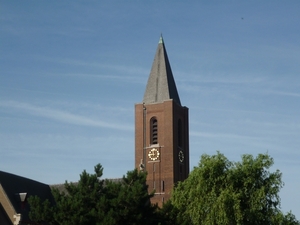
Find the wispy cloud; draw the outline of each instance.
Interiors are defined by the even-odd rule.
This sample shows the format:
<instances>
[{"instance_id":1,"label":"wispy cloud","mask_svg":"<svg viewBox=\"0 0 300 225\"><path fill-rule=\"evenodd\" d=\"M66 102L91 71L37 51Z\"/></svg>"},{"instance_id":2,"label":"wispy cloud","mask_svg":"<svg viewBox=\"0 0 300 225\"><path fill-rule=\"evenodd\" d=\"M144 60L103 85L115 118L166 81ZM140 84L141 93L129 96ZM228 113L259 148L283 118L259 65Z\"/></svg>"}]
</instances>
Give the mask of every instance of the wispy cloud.
<instances>
[{"instance_id":1,"label":"wispy cloud","mask_svg":"<svg viewBox=\"0 0 300 225\"><path fill-rule=\"evenodd\" d=\"M90 60L86 60L71 58L57 58L41 56L37 56L33 56L34 59L39 60L45 61L62 64L66 64L68 65L85 67L89 68L93 67L96 68L109 70L114 71L122 72L122 74L145 74L143 73L149 74L149 72L150 68L146 68L138 67L137 66L133 64L132 66L128 65L116 64L108 64L101 62L94 62Z\"/></svg>"},{"instance_id":2,"label":"wispy cloud","mask_svg":"<svg viewBox=\"0 0 300 225\"><path fill-rule=\"evenodd\" d=\"M300 93L285 92L283 91L268 91L265 93L279 95L287 96L296 97L300 97Z\"/></svg>"},{"instance_id":3,"label":"wispy cloud","mask_svg":"<svg viewBox=\"0 0 300 225\"><path fill-rule=\"evenodd\" d=\"M244 139L253 140L262 139L259 137L249 136L233 134L225 133L217 133L199 132L191 131L190 134L192 136L200 137L211 138L220 138L237 139Z\"/></svg>"},{"instance_id":4,"label":"wispy cloud","mask_svg":"<svg viewBox=\"0 0 300 225\"><path fill-rule=\"evenodd\" d=\"M81 78L88 79L86 78L96 79L111 80L115 80L119 82L122 81L122 82L139 83L144 83L145 81L144 77L140 76L140 77L132 75L125 75L123 76L111 74L105 74L101 73L97 74L81 73L62 73L60 74L54 73L50 75L57 76L57 75L62 76L68 76Z\"/></svg>"},{"instance_id":5,"label":"wispy cloud","mask_svg":"<svg viewBox=\"0 0 300 225\"><path fill-rule=\"evenodd\" d=\"M147 78L149 74L150 68L137 67L136 65L126 65L108 64L100 62L94 62L90 60L86 60L67 58L56 58L38 55L25 56L27 57L31 57L32 60L37 61L42 61L48 63L57 65L61 65L72 66L72 68L76 67L76 73L74 69L72 72L67 72L55 71L53 72L39 71L39 75L58 77L67 76L88 79L86 78L94 79L117 80L118 82L122 81L134 83L145 83ZM19 70L11 70L7 72L11 73L20 73ZM32 75L32 71L26 73L26 71L22 71L22 74ZM59 68L61 66L54 66L55 68ZM8 56L12 58L15 56Z\"/></svg>"},{"instance_id":6,"label":"wispy cloud","mask_svg":"<svg viewBox=\"0 0 300 225\"><path fill-rule=\"evenodd\" d=\"M99 120L79 115L74 114L66 111L45 107L38 106L27 103L14 101L1 101L0 104L1 107L17 110L24 112L28 114L40 117L46 118L65 123L83 126L100 127L108 128L112 129L121 130L131 130L134 128L130 125L127 125L106 121Z\"/></svg>"},{"instance_id":7,"label":"wispy cloud","mask_svg":"<svg viewBox=\"0 0 300 225\"><path fill-rule=\"evenodd\" d=\"M179 72L179 76L180 76L178 80L180 82L185 82L193 84L198 83L205 83L236 84L254 84L261 83L266 81L266 79L264 76L260 76L256 73L255 76L251 73L248 74L244 72L243 75L239 74L235 71L231 71L231 74L218 72L212 74L212 72L205 72L205 75L193 74L189 74L185 72Z\"/></svg>"}]
</instances>

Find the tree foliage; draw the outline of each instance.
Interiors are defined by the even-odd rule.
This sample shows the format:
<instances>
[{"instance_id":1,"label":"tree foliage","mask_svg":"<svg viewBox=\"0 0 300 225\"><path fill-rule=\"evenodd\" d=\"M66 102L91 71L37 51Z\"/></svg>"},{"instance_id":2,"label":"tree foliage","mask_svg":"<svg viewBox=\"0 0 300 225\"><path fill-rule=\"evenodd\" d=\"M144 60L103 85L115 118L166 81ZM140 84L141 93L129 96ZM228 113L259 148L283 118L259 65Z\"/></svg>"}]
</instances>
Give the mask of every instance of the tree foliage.
<instances>
[{"instance_id":1,"label":"tree foliage","mask_svg":"<svg viewBox=\"0 0 300 225\"><path fill-rule=\"evenodd\" d=\"M52 190L55 201L55 206L48 201L43 202L37 197L30 197L29 202L31 207L30 216L33 221L38 222L45 222L52 225L65 225L74 224L78 225L97 224L157 224L156 217L156 206L150 203L150 199L154 194L148 194L146 182L146 173L140 173L136 170L131 171L119 181L107 180L101 180L103 172L101 164L95 165L95 174L88 174L85 170L81 173L79 182L75 184L66 182L65 185L65 193L57 189Z\"/></svg>"},{"instance_id":2,"label":"tree foliage","mask_svg":"<svg viewBox=\"0 0 300 225\"><path fill-rule=\"evenodd\" d=\"M273 164L273 160L268 154L260 154L255 158L250 155L242 155L242 162L231 162L222 154L218 153L212 156L202 155L199 165L192 171L187 180L180 182L174 190L171 198L171 202L178 213L176 220L178 224L186 223L191 224L216 225L225 224L241 224L245 225L250 224L300 224L291 214L283 215L280 210L280 204L279 191L283 185L281 178L281 173L277 170L272 173L269 169Z\"/></svg>"},{"instance_id":3,"label":"tree foliage","mask_svg":"<svg viewBox=\"0 0 300 225\"><path fill-rule=\"evenodd\" d=\"M260 154L255 158L250 155L243 155L241 162L231 162L222 154L218 153L212 156L203 155L197 167L195 167L186 180L178 183L174 189L170 200L165 203L161 209L149 202L154 193L148 193L146 182L147 173L141 173L136 170L130 171L120 180L102 180L103 167L99 164L94 167L94 173L90 174L85 171L81 174L78 183L64 183L65 191L54 189L52 191L55 203L48 200L43 202L37 197L30 197L29 202L31 207L30 216L32 220L38 223L45 223L51 225L65 225L74 224L78 225L103 224L107 225L120 224L139 224L150 225L154 224L165 225L199 225L253 225L277 224L286 225L300 225L300 223L291 212L284 214L280 211L280 204L279 191L283 185L280 170L271 171L270 169L273 164L273 159L268 154Z\"/></svg>"}]
</instances>

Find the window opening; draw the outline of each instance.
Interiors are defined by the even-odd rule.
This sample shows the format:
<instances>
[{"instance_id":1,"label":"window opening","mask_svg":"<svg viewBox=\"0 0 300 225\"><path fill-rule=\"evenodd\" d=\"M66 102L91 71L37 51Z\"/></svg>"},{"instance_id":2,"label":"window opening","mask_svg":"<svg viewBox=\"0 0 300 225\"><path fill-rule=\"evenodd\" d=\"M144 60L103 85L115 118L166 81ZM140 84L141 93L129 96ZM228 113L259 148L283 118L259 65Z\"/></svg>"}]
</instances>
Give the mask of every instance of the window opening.
<instances>
[{"instance_id":1,"label":"window opening","mask_svg":"<svg viewBox=\"0 0 300 225\"><path fill-rule=\"evenodd\" d=\"M157 144L158 142L158 125L157 120L156 118L152 118L150 123L151 129L151 144Z\"/></svg>"}]
</instances>

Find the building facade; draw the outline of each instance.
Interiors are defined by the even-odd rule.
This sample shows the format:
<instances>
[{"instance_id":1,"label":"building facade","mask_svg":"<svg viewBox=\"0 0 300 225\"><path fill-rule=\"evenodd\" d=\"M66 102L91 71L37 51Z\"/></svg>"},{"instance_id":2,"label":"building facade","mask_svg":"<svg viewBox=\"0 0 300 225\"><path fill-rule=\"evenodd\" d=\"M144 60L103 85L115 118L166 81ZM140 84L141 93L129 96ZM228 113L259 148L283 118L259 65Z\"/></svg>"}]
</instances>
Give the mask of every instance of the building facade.
<instances>
[{"instance_id":1,"label":"building facade","mask_svg":"<svg viewBox=\"0 0 300 225\"><path fill-rule=\"evenodd\" d=\"M149 192L155 191L155 195L152 199L152 202L161 205L170 198L171 191L178 181L183 181L188 177L189 171L189 133L188 108L181 105L177 89L168 58L164 42L162 37L160 37L154 60L147 84L143 102L135 105L135 167L142 171L147 172L147 183Z\"/></svg>"}]
</instances>

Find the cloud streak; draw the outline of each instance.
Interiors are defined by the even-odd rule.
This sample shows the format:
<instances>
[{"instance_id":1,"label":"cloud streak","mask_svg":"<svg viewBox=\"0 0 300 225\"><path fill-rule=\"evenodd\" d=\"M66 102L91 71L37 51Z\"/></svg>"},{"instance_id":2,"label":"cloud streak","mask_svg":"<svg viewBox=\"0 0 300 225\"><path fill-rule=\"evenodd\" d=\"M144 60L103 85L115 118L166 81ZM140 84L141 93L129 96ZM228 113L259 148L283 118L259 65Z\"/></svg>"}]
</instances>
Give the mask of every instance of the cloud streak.
<instances>
[{"instance_id":1,"label":"cloud streak","mask_svg":"<svg viewBox=\"0 0 300 225\"><path fill-rule=\"evenodd\" d=\"M128 66L130 65L113 64L109 64L98 62L87 60L78 59L72 58L57 58L49 57L41 55L34 55L36 56L32 56L34 60L49 62L74 66L88 68L94 67L93 68L109 70L124 74L139 74L137 75L143 74L147 74L148 76L150 68L137 67L136 65Z\"/></svg>"},{"instance_id":2,"label":"cloud streak","mask_svg":"<svg viewBox=\"0 0 300 225\"><path fill-rule=\"evenodd\" d=\"M281 91L267 91L268 94L280 95L285 96L296 97L300 97L300 93L285 92Z\"/></svg>"},{"instance_id":3,"label":"cloud streak","mask_svg":"<svg viewBox=\"0 0 300 225\"><path fill-rule=\"evenodd\" d=\"M100 127L119 130L129 131L133 130L133 126L129 125L120 125L122 124L106 121L98 120L79 115L73 114L69 112L51 108L47 107L41 107L26 103L13 101L0 101L0 106L5 108L17 110L24 112L28 114L53 120L61 122L75 125L84 126L96 127Z\"/></svg>"},{"instance_id":4,"label":"cloud streak","mask_svg":"<svg viewBox=\"0 0 300 225\"><path fill-rule=\"evenodd\" d=\"M236 139L258 140L262 138L258 137L248 136L232 134L224 133L217 133L199 132L191 131L190 134L190 136L200 137L211 138L215 139L216 138Z\"/></svg>"}]
</instances>

